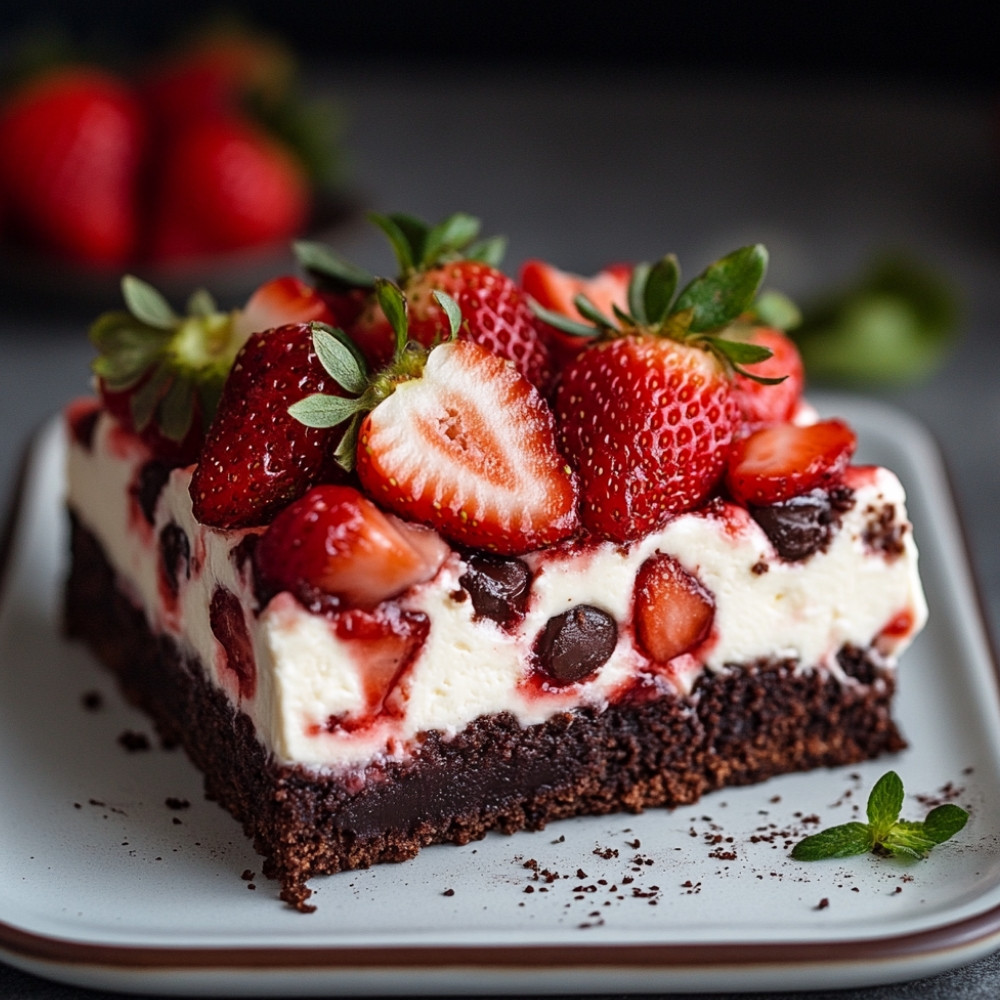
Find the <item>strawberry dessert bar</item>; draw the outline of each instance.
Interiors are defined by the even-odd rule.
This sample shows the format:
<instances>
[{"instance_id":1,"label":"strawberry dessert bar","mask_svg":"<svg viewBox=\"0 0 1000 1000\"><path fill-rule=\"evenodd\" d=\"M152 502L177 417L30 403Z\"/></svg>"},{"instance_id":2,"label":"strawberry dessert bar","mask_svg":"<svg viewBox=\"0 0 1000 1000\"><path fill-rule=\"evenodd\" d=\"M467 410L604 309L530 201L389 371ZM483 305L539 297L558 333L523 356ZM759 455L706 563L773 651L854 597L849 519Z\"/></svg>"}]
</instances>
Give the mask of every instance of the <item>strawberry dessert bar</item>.
<instances>
[{"instance_id":1,"label":"strawberry dessert bar","mask_svg":"<svg viewBox=\"0 0 1000 1000\"><path fill-rule=\"evenodd\" d=\"M244 825L287 903L307 911L312 876L410 858L423 846L541 827L563 817L691 803L708 791L798 770L862 761L905 745L891 715L897 661L926 616L903 489L888 469L851 464L856 435L842 420L822 419L802 398L803 372L794 343L776 325L790 304L761 290L767 255L759 245L735 251L683 285L675 258L607 270L586 280L534 259L513 280L497 266L498 241L477 241L477 221L459 213L432 227L405 215L374 216L395 247L399 267L392 280L371 275L316 244L297 247L306 278L277 277L228 314L198 291L183 316L136 278L122 282L127 309L102 316L92 328L96 396L67 408L71 565L64 602L67 632L86 641L169 743L180 743L204 775L206 790Z\"/></svg>"}]
</instances>

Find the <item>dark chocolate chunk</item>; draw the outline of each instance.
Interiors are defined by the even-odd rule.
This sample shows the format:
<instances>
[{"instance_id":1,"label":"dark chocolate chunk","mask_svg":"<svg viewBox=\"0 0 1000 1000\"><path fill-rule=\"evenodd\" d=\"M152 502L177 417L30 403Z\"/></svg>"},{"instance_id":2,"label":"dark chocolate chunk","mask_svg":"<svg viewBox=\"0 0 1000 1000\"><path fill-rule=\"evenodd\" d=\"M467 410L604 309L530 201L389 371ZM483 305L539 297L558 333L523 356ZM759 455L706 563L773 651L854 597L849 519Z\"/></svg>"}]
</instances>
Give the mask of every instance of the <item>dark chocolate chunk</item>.
<instances>
[{"instance_id":1,"label":"dark chocolate chunk","mask_svg":"<svg viewBox=\"0 0 1000 1000\"><path fill-rule=\"evenodd\" d=\"M146 520L150 525L154 524L156 503L170 474L170 467L157 460L150 460L141 466L132 490L138 504Z\"/></svg>"},{"instance_id":2,"label":"dark chocolate chunk","mask_svg":"<svg viewBox=\"0 0 1000 1000\"><path fill-rule=\"evenodd\" d=\"M467 569L459 581L471 597L476 614L506 626L520 619L526 607L531 585L531 574L525 563L518 559L505 558L484 553L472 553L465 559Z\"/></svg>"},{"instance_id":3,"label":"dark chocolate chunk","mask_svg":"<svg viewBox=\"0 0 1000 1000\"><path fill-rule=\"evenodd\" d=\"M179 583L182 575L187 579L190 575L190 542L186 533L176 522L172 521L163 527L159 536L160 558L165 581L171 593L176 596L179 592Z\"/></svg>"},{"instance_id":4,"label":"dark chocolate chunk","mask_svg":"<svg viewBox=\"0 0 1000 1000\"><path fill-rule=\"evenodd\" d=\"M749 507L751 515L764 531L781 557L788 561L802 560L827 547L845 506L845 501L840 495L817 489L790 499L766 506Z\"/></svg>"},{"instance_id":5,"label":"dark chocolate chunk","mask_svg":"<svg viewBox=\"0 0 1000 1000\"><path fill-rule=\"evenodd\" d=\"M535 651L541 669L550 677L558 681L567 683L580 680L595 672L610 658L617 644L617 629L615 621L608 613L589 605L580 605L550 619L536 642Z\"/></svg>"}]
</instances>

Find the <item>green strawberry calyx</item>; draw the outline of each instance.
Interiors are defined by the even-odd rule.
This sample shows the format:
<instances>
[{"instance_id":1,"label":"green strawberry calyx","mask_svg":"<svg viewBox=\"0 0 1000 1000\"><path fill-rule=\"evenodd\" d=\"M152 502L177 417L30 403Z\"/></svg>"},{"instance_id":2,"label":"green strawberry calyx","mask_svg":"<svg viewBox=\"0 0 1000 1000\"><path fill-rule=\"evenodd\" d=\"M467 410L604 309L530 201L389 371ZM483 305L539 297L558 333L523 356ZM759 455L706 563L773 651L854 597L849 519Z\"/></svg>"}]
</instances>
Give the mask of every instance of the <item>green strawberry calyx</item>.
<instances>
[{"instance_id":1,"label":"green strawberry calyx","mask_svg":"<svg viewBox=\"0 0 1000 1000\"><path fill-rule=\"evenodd\" d=\"M349 337L341 330L318 323L313 324L313 346L324 369L349 395L345 396L313 393L289 407L289 413L302 424L315 428L331 428L347 422L333 457L348 471L354 468L358 434L363 417L393 392L399 383L421 377L429 353L439 343L455 339L462 322L461 312L455 300L439 290L433 293L448 320L448 329L429 347L409 339L405 296L397 285L388 279L380 278L375 281L375 294L395 333L395 350L393 360L376 374L369 373L365 360Z\"/></svg>"},{"instance_id":2,"label":"green strawberry calyx","mask_svg":"<svg viewBox=\"0 0 1000 1000\"><path fill-rule=\"evenodd\" d=\"M399 284L404 284L408 278L450 261L473 260L496 266L500 265L506 246L504 238L499 236L479 239L481 223L476 217L461 212L450 215L434 226L405 213L369 214L367 218L387 236L396 257ZM341 258L325 244L311 241L297 241L293 247L300 266L321 286L333 291L347 291L355 289L374 290L378 279L374 274Z\"/></svg>"},{"instance_id":3,"label":"green strawberry calyx","mask_svg":"<svg viewBox=\"0 0 1000 1000\"><path fill-rule=\"evenodd\" d=\"M185 315L178 314L156 288L129 274L121 280L125 309L103 313L90 328L90 340L99 353L91 368L105 389L114 393L129 393L130 414L135 428L140 433L153 424L171 441L182 442L191 429L196 411L206 429L216 410L222 387L245 337L234 320L237 313L219 311L212 296L202 288L189 297Z\"/></svg>"},{"instance_id":4,"label":"green strawberry calyx","mask_svg":"<svg viewBox=\"0 0 1000 1000\"><path fill-rule=\"evenodd\" d=\"M684 287L680 288L680 269L676 256L669 254L652 263L639 263L633 270L628 289L628 307L626 311L614 306L612 317L606 316L584 295L575 296L574 305L587 322L575 320L530 300L531 308L540 319L562 331L582 338L606 339L639 333L668 338L702 347L717 356L727 369L765 384L776 384L784 378L765 378L748 371L743 367L766 360L772 353L770 349L733 335L739 324L758 315L757 303L763 303L759 313L778 310L773 298L757 298L767 268L768 256L765 246L756 244L738 249L713 263Z\"/></svg>"}]
</instances>

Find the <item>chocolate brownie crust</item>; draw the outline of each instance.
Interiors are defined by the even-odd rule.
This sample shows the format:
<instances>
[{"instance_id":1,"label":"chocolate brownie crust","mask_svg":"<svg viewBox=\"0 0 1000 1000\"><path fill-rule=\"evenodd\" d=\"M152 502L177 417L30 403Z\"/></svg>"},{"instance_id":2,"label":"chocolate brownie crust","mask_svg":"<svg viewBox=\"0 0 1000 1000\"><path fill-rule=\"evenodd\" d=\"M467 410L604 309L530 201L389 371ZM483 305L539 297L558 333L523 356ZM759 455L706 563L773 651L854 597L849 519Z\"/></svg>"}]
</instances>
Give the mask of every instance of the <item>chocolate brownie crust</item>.
<instances>
[{"instance_id":1,"label":"chocolate brownie crust","mask_svg":"<svg viewBox=\"0 0 1000 1000\"><path fill-rule=\"evenodd\" d=\"M265 860L264 873L281 884L281 899L306 911L310 876L408 859L429 843L467 843L492 831L538 830L557 818L692 803L709 790L761 781L777 774L861 761L906 746L890 716L894 679L860 649L842 650L841 659L853 681L843 684L822 670L799 670L793 661L777 659L741 665L701 677L690 697L636 695L599 713L588 709L566 713L525 729L510 714L482 717L450 740L435 732L424 733L406 760L375 763L351 780L276 762L258 742L252 725L169 638L153 636L143 614L117 587L114 573L96 539L71 515L72 559L65 594L65 624L68 635L84 640L117 678L125 697L151 716L164 743L181 745L204 776L206 794L234 814Z\"/></svg>"}]
</instances>

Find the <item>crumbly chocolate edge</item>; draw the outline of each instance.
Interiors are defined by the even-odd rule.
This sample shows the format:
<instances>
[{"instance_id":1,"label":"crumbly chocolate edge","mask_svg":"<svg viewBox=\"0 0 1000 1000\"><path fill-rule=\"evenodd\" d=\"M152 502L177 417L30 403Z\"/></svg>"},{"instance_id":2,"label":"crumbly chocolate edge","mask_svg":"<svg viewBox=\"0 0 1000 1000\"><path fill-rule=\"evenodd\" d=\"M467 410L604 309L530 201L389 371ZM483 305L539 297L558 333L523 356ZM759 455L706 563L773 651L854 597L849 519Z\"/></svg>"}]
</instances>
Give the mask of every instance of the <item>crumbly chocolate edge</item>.
<instances>
[{"instance_id":1,"label":"crumbly chocolate edge","mask_svg":"<svg viewBox=\"0 0 1000 1000\"><path fill-rule=\"evenodd\" d=\"M856 763L906 747L891 714L895 675L862 649L842 649L840 661L850 679L845 683L822 669L799 669L793 660L774 658L702 675L690 696L637 696L599 712L587 708L559 714L544 723L523 728L511 714L480 717L450 740L435 731L422 734L408 759L380 761L367 767L362 781L277 762L258 741L252 722L206 679L204 671L169 638L152 634L144 614L121 590L99 542L71 513L71 563L65 586L64 625L68 636L84 641L115 676L125 698L149 715L165 745L179 744L203 775L206 795L233 814L264 859L264 874L279 882L281 899L307 912L310 877L412 858L423 846L438 843L466 844L494 831L540 830L552 821L575 816L691 804L711 790L760 782L778 774Z\"/></svg>"}]
</instances>

